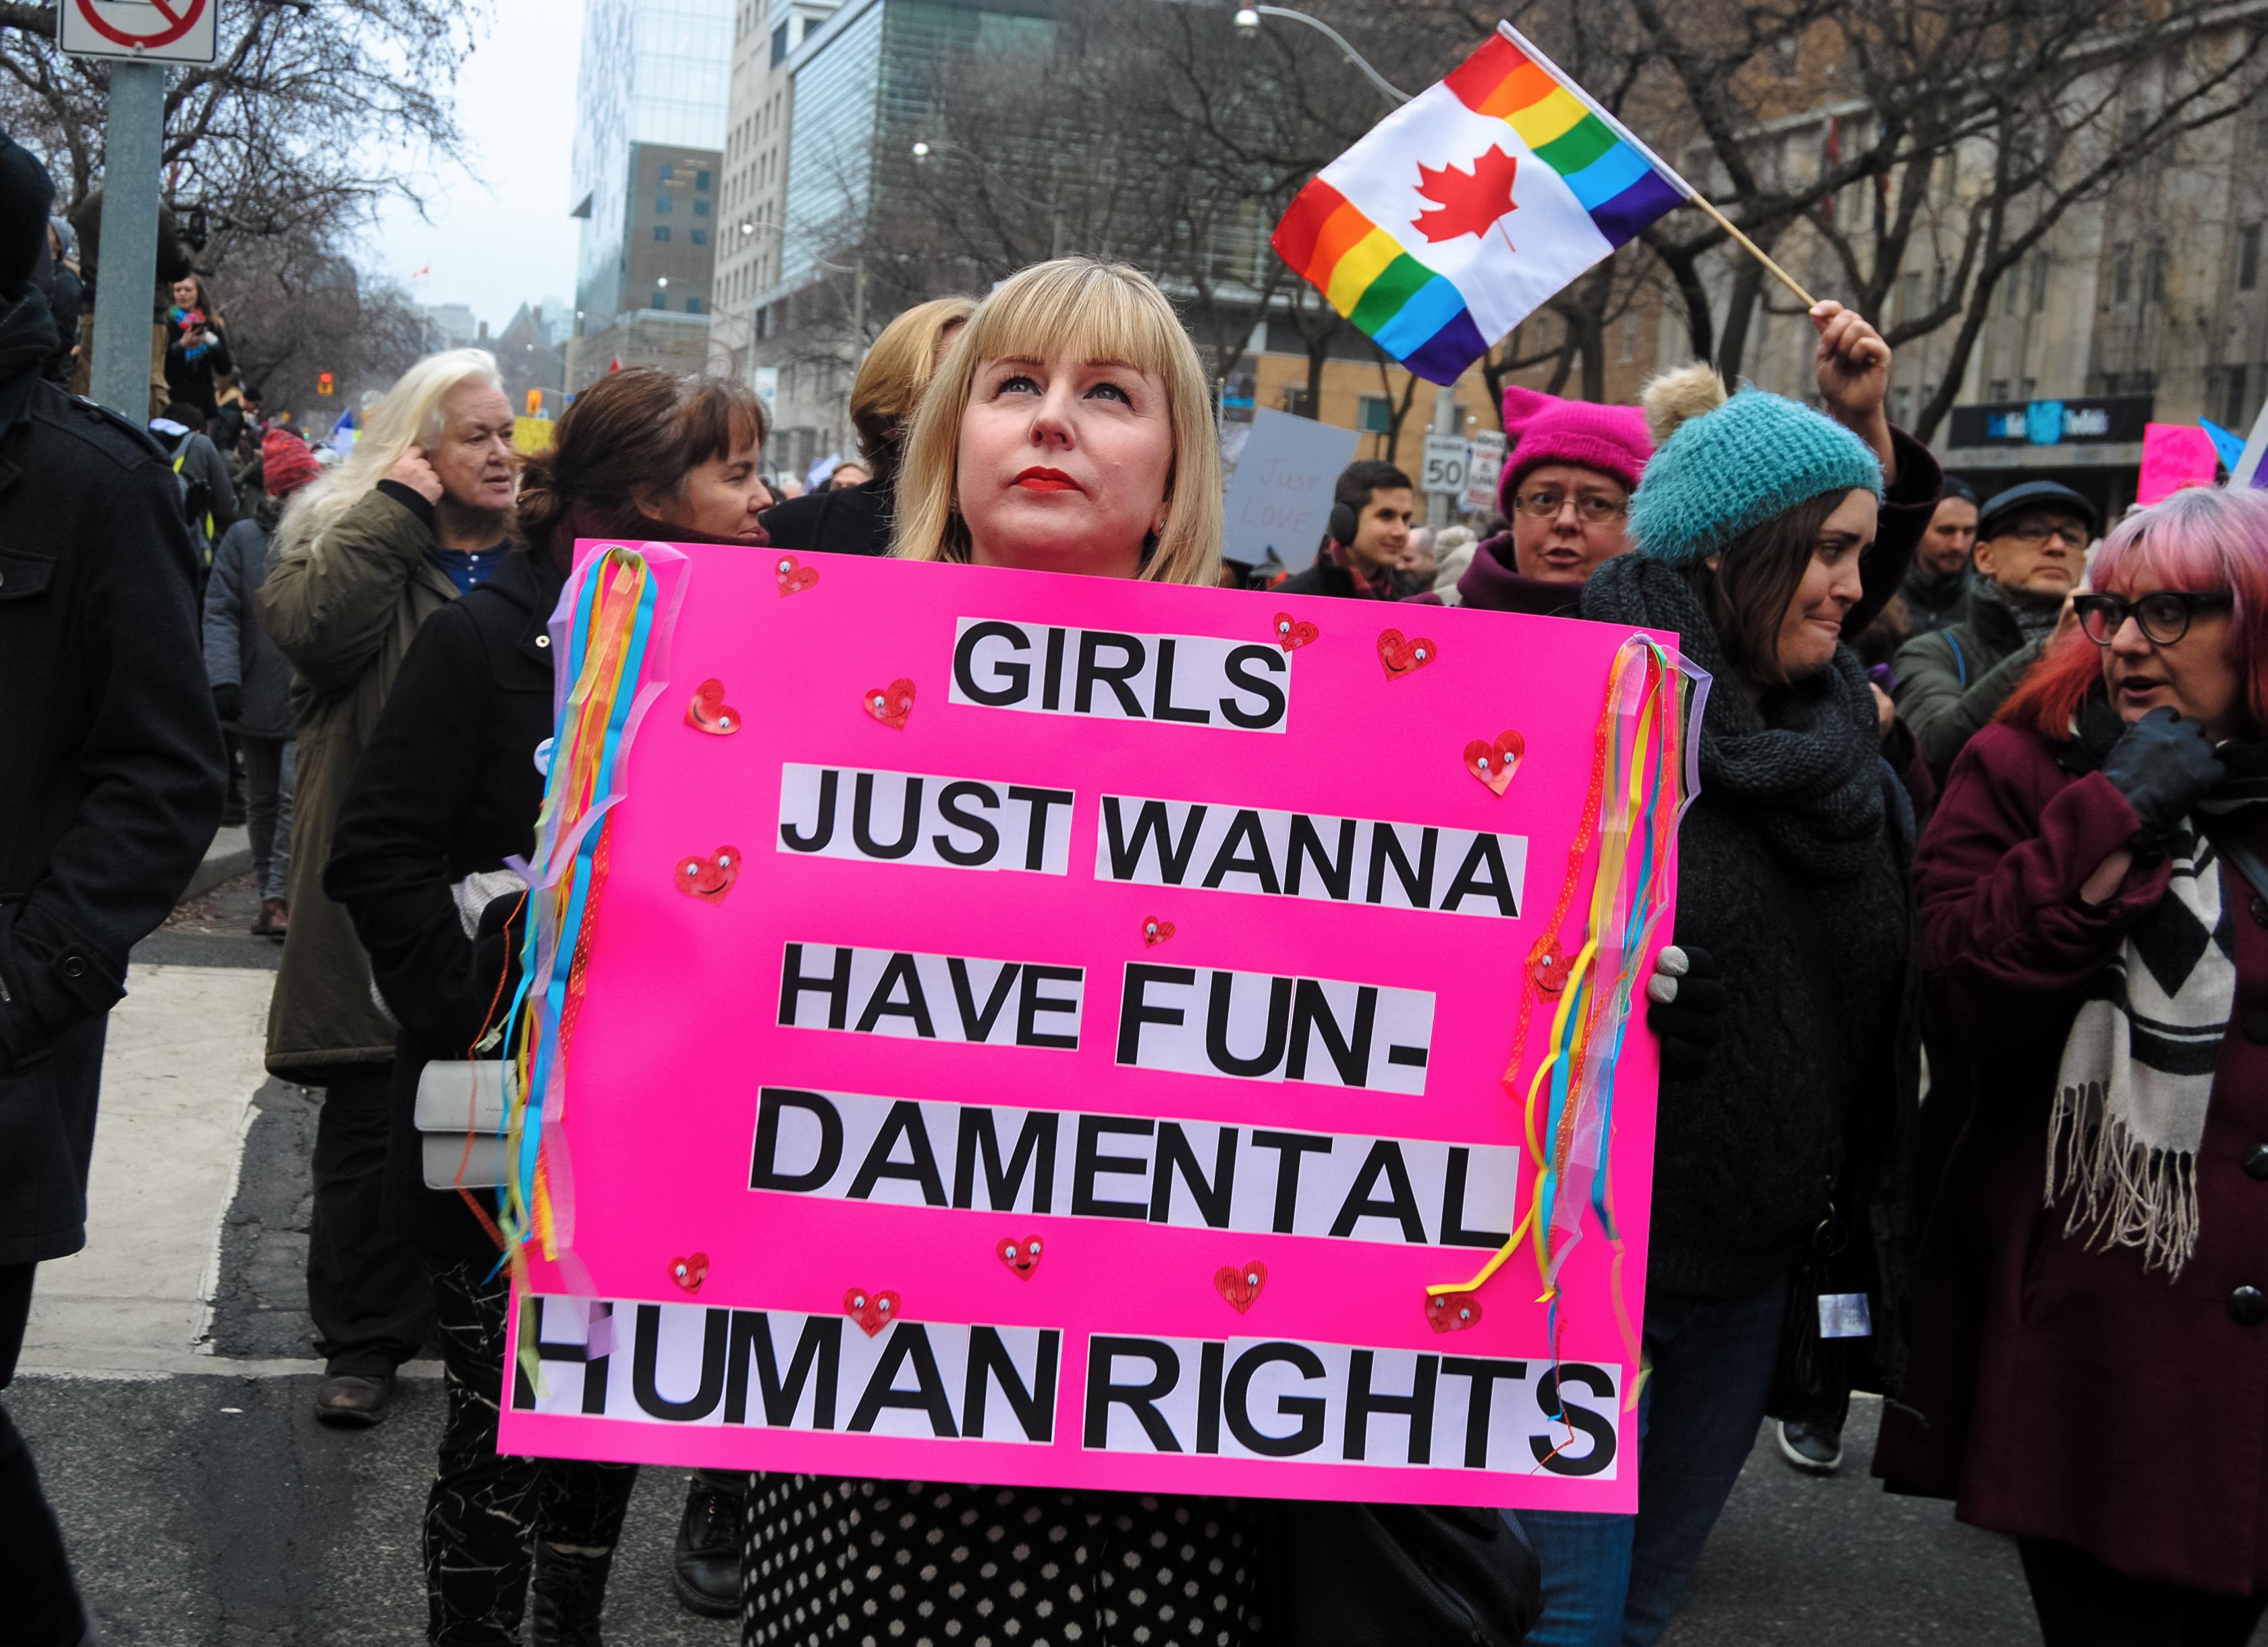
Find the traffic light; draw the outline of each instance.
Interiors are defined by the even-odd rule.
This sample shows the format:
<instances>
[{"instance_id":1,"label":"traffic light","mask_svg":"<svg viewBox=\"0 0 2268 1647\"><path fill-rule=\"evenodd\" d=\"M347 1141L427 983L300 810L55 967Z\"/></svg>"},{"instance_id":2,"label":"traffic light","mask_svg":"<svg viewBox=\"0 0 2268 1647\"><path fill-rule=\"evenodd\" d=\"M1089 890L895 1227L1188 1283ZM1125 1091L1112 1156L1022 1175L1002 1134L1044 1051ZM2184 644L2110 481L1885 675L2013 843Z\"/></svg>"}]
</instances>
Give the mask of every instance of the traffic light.
<instances>
[{"instance_id":1,"label":"traffic light","mask_svg":"<svg viewBox=\"0 0 2268 1647\"><path fill-rule=\"evenodd\" d=\"M333 374L328 371L319 373L317 383L317 391L320 396L328 397L334 395L334 382Z\"/></svg>"},{"instance_id":2,"label":"traffic light","mask_svg":"<svg viewBox=\"0 0 2268 1647\"><path fill-rule=\"evenodd\" d=\"M526 391L526 416L533 417L538 416L541 411L542 390L539 388L531 388Z\"/></svg>"}]
</instances>

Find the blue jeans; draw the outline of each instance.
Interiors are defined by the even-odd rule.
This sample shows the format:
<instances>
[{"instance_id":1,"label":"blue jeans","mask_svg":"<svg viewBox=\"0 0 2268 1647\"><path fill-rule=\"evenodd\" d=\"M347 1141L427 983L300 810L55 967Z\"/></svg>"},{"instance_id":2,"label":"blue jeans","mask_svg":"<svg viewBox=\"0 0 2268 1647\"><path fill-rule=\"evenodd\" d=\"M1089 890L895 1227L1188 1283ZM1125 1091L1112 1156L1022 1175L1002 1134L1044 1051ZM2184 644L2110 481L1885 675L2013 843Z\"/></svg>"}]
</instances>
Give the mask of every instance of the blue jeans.
<instances>
[{"instance_id":1,"label":"blue jeans","mask_svg":"<svg viewBox=\"0 0 2268 1647\"><path fill-rule=\"evenodd\" d=\"M1703 1547L1754 1444L1764 1414L1786 1296L1784 1276L1753 1293L1719 1300L1648 1289L1643 1342L1653 1369L1639 1405L1639 1511L1634 1516L1521 1510L1517 1519L1538 1554L1544 1584L1544 1614L1526 1639L1530 1647L1652 1647L1683 1600Z\"/></svg>"}]
</instances>

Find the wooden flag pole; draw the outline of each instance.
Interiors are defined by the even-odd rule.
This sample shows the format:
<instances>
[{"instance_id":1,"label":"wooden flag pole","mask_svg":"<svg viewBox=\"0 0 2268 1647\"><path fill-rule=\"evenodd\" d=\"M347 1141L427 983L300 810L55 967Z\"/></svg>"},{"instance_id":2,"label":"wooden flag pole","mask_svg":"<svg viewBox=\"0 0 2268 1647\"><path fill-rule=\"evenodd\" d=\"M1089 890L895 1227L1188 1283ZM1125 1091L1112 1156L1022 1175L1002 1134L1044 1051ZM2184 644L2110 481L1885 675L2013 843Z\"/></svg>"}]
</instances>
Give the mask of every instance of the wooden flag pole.
<instances>
[{"instance_id":1,"label":"wooden flag pole","mask_svg":"<svg viewBox=\"0 0 2268 1647\"><path fill-rule=\"evenodd\" d=\"M1703 196L1689 189L1689 199L1698 206L1745 249L1754 256L1796 297L1808 310L1816 306L1816 300L1767 254Z\"/></svg>"}]
</instances>

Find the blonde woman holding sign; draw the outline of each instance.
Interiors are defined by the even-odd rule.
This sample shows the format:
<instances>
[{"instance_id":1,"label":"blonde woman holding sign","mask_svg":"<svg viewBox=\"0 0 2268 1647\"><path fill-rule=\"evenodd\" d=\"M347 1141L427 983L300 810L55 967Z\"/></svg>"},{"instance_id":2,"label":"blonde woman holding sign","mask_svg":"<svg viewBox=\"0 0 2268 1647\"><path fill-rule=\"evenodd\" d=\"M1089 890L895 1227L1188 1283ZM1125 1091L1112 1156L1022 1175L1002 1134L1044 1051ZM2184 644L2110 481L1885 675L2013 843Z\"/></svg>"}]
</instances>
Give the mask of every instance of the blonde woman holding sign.
<instances>
[{"instance_id":1,"label":"blonde woman holding sign","mask_svg":"<svg viewBox=\"0 0 2268 1647\"><path fill-rule=\"evenodd\" d=\"M1068 258L1028 269L1003 284L977 310L942 364L913 421L900 476L895 554L904 558L1212 586L1220 570L1221 486L1205 378L1194 348L1157 286L1133 269ZM1238 1500L760 1474L750 1492L743 1567L743 1642L791 1647L859 1643L1167 1643L1228 1647L1256 1639L1261 1572L1251 1512Z\"/></svg>"}]
</instances>

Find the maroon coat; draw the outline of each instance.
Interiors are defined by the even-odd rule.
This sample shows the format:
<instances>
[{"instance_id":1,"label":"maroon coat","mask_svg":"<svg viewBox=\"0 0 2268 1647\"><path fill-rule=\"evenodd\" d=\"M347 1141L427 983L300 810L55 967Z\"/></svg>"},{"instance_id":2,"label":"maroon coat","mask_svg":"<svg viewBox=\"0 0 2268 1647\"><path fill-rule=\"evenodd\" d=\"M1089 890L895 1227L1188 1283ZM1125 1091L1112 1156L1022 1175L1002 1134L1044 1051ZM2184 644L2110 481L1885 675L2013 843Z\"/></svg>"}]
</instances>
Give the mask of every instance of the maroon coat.
<instances>
[{"instance_id":1,"label":"maroon coat","mask_svg":"<svg viewBox=\"0 0 2268 1647\"><path fill-rule=\"evenodd\" d=\"M1956 761L1916 860L1926 1014L1937 1047L1975 1062L1976 1109L1953 1152L1918 1265L1913 1355L1904 1402L1886 1407L1874 1467L1893 1490L1956 1498L1960 1518L2005 1533L2063 1540L2128 1575L2233 1594L2268 1588L2268 1298L2238 1289L2268 1286L2268 907L2226 862L2221 890L2235 942L2237 998L2219 1060L2197 1174L2201 1237L2177 1281L2145 1268L2136 1249L2095 1250L2063 1231L2070 1205L2043 1205L2048 1118L2061 1052L2088 983L2168 886L2165 861L2138 868L2101 908L2080 905L2080 883L2139 827L2134 811L2108 779L2038 736L1996 724L1975 736Z\"/></svg>"}]
</instances>

